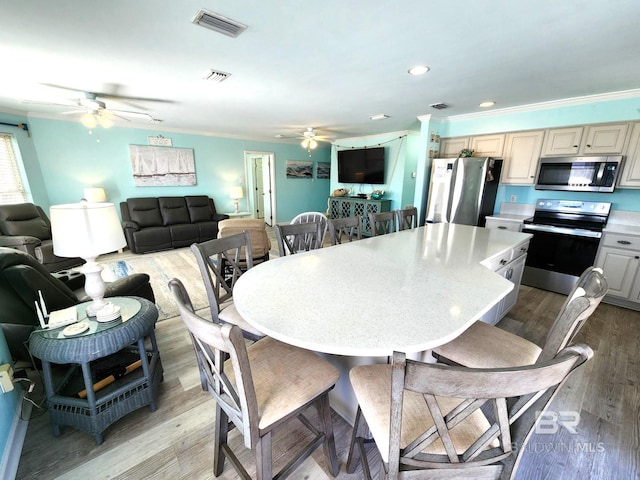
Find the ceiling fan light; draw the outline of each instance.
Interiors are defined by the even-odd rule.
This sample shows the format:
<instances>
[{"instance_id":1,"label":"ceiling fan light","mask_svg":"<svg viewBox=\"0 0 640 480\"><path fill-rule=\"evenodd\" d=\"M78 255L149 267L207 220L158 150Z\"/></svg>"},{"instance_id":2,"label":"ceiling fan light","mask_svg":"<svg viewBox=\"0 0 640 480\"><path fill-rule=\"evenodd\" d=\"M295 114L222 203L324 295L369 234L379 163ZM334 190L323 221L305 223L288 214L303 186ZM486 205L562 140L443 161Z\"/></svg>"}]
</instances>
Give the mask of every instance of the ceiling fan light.
<instances>
[{"instance_id":1,"label":"ceiling fan light","mask_svg":"<svg viewBox=\"0 0 640 480\"><path fill-rule=\"evenodd\" d=\"M309 148L310 139L306 138L304 138L301 143L301 146L304 148Z\"/></svg>"},{"instance_id":2,"label":"ceiling fan light","mask_svg":"<svg viewBox=\"0 0 640 480\"><path fill-rule=\"evenodd\" d=\"M86 127L88 128L92 128L96 127L97 123L96 115L92 112L88 112L83 115L81 119L81 123Z\"/></svg>"},{"instance_id":3,"label":"ceiling fan light","mask_svg":"<svg viewBox=\"0 0 640 480\"><path fill-rule=\"evenodd\" d=\"M315 149L318 145L317 141L316 141L312 138L310 139L309 140L309 148L311 149Z\"/></svg>"},{"instance_id":4,"label":"ceiling fan light","mask_svg":"<svg viewBox=\"0 0 640 480\"><path fill-rule=\"evenodd\" d=\"M113 121L110 115L102 113L98 117L99 122L102 127L106 129L112 127L113 125Z\"/></svg>"}]
</instances>

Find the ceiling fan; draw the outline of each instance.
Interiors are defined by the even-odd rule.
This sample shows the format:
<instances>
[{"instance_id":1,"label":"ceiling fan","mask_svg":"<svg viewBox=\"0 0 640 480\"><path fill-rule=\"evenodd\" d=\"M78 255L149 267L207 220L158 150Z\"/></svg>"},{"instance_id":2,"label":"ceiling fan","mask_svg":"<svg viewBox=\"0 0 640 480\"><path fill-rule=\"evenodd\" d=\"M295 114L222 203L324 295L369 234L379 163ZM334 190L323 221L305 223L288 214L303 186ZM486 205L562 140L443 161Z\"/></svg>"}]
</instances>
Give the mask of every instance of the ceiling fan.
<instances>
[{"instance_id":1,"label":"ceiling fan","mask_svg":"<svg viewBox=\"0 0 640 480\"><path fill-rule=\"evenodd\" d=\"M330 142L330 139L327 137L316 133L313 127L307 127L304 132L296 133L292 135L286 135L280 134L275 137L280 138L301 138L301 146L309 150L314 149L318 146L318 142Z\"/></svg>"},{"instance_id":2,"label":"ceiling fan","mask_svg":"<svg viewBox=\"0 0 640 480\"><path fill-rule=\"evenodd\" d=\"M75 104L65 104L50 102L24 101L23 103L69 107L73 108L72 110L61 112L63 115L82 114L81 122L90 129L98 125L104 128L108 128L112 126L114 117L129 121L132 119L161 122L145 112L122 110L107 108L106 103L101 99L114 99L122 102L137 101L151 101L155 102L172 103L166 100L137 97L132 97L120 95L77 90L72 88L50 84L42 84L46 86L77 92L81 96L75 100Z\"/></svg>"}]
</instances>

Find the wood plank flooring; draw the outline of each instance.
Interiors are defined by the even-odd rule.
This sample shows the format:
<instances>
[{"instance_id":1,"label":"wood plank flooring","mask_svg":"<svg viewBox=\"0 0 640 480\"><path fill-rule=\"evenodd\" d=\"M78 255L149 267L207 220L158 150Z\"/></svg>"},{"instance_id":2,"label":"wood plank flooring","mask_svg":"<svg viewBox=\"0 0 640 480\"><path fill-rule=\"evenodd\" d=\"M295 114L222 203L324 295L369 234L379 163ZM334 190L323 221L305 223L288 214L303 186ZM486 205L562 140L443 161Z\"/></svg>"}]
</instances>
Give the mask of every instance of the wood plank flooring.
<instances>
[{"instance_id":1,"label":"wood plank flooring","mask_svg":"<svg viewBox=\"0 0 640 480\"><path fill-rule=\"evenodd\" d=\"M67 426L60 437L53 437L46 411L34 408L17 473L17 479L212 479L213 399L201 390L193 353L187 334L179 318L159 321L156 331L165 372L156 412L143 408L126 416L106 430L103 445L96 446L93 437ZM531 439L516 478L520 480L547 479L634 479L640 476L640 313L602 303L576 339L594 348L595 358L587 367L570 379L551 406L553 412L577 411L581 414L576 435L561 427L556 434L537 434ZM540 343L564 299L561 295L521 286L519 302L500 327ZM361 472L349 475L344 472L352 427L334 413L334 423L340 468L339 480L363 478ZM302 427L283 430L274 439L274 459L276 466L283 465L288 451L295 449L304 431ZM292 475L294 479L323 480L329 478L321 449ZM241 459L250 471L254 469L252 455L245 449ZM228 480L238 478L228 463L221 479ZM234 445L243 450L241 439L235 431L232 435ZM35 393L36 400L41 398L41 383ZM379 462L372 460L374 467L379 469Z\"/></svg>"}]
</instances>

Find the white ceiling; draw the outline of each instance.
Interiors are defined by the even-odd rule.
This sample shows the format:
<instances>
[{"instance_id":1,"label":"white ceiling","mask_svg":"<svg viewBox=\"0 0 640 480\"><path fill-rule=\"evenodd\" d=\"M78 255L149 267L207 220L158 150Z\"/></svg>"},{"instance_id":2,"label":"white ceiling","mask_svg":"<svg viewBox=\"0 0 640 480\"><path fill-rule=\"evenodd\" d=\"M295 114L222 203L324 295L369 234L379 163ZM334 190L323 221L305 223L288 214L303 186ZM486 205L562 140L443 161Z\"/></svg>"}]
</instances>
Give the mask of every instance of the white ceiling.
<instances>
[{"instance_id":1,"label":"white ceiling","mask_svg":"<svg viewBox=\"0 0 640 480\"><path fill-rule=\"evenodd\" d=\"M419 128L418 115L447 116L478 112L480 101L493 100L501 108L640 88L640 2L636 0L325 0L317 3L294 0L101 0L33 0L4 2L0 9L0 110L50 116L69 110L66 106L44 106L19 100L44 101L71 105L82 93L42 85L53 84L79 90L165 100L161 102L140 100L127 102L105 99L107 108L146 112L163 122L152 128L275 140L277 134L292 134L310 127L339 138ZM195 25L190 21L201 7L249 26L235 39ZM232 74L223 83L213 83L200 79L209 68ZM432 70L421 78L408 75L407 70L417 64L427 64ZM428 105L445 101L451 108L439 111ZM371 121L370 115L389 114L387 120Z\"/></svg>"}]
</instances>

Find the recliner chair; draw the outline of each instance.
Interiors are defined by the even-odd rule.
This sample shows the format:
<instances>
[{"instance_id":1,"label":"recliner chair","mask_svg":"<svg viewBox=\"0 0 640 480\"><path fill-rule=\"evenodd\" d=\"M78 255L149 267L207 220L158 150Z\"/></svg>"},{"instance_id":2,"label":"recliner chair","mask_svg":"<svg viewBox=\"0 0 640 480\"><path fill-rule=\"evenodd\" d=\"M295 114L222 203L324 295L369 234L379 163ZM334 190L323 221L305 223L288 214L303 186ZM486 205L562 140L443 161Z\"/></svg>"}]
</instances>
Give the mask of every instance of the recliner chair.
<instances>
[{"instance_id":1,"label":"recliner chair","mask_svg":"<svg viewBox=\"0 0 640 480\"><path fill-rule=\"evenodd\" d=\"M31 332L39 324L35 310L35 302L38 298L38 291L41 291L49 312L62 309L90 300L83 290L72 291L65 283L54 276L32 256L17 249L0 247L0 325L14 360L30 360L26 344ZM155 297L147 274L139 273L106 284L105 297L124 296L139 296L155 303Z\"/></svg>"},{"instance_id":2,"label":"recliner chair","mask_svg":"<svg viewBox=\"0 0 640 480\"><path fill-rule=\"evenodd\" d=\"M51 224L49 219L42 208L31 203L0 205L0 247L8 247L24 251L35 258L50 272L55 272L83 264L84 260L80 258L65 258L56 256L53 251Z\"/></svg>"}]
</instances>

